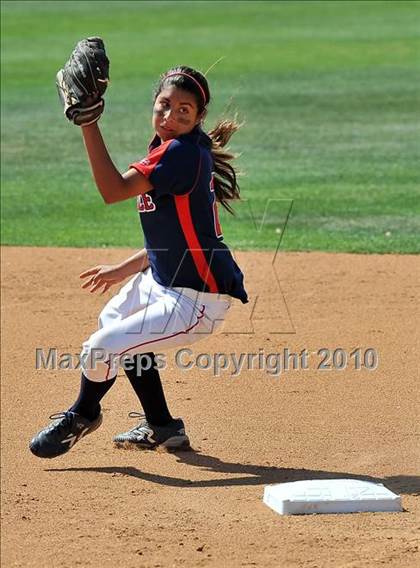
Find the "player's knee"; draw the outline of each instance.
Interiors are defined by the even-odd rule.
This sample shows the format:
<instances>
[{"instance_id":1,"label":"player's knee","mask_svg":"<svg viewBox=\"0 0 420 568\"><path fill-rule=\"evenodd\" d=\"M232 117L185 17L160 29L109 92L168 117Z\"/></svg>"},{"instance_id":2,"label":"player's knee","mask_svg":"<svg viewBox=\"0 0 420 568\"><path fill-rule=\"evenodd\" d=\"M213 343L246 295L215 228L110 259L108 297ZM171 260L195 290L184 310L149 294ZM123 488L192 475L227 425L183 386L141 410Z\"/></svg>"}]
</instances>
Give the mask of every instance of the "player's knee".
<instances>
[{"instance_id":1,"label":"player's knee","mask_svg":"<svg viewBox=\"0 0 420 568\"><path fill-rule=\"evenodd\" d=\"M98 382L108 380L117 374L118 366L118 354L114 353L112 349L111 335L100 331L92 335L83 345L81 357L81 365L84 373L88 379Z\"/></svg>"}]
</instances>

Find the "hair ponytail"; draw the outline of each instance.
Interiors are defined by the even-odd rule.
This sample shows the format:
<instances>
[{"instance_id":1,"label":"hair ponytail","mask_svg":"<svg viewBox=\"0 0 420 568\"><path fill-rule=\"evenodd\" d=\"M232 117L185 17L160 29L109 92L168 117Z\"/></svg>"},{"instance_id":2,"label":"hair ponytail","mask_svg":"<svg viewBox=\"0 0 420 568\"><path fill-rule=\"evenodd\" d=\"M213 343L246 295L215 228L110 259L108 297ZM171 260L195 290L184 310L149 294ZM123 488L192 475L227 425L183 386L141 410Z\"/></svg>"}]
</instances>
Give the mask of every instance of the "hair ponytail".
<instances>
[{"instance_id":1,"label":"hair ponytail","mask_svg":"<svg viewBox=\"0 0 420 568\"><path fill-rule=\"evenodd\" d=\"M228 148L224 149L234 133L243 125L234 120L220 120L208 134L212 141L212 147L211 152L214 163L214 186L216 198L229 213L234 214L234 211L227 201L236 199L240 199L240 189L237 180L237 173L230 162L238 156L230 152Z\"/></svg>"}]
</instances>

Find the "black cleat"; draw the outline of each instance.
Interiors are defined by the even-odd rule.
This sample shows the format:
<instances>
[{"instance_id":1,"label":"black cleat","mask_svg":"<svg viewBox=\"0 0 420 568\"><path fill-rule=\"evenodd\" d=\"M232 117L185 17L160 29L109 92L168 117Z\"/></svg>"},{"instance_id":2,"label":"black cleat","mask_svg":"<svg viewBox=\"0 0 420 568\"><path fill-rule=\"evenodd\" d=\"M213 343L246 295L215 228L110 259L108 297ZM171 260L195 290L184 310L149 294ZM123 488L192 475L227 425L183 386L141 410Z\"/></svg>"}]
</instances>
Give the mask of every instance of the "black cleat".
<instances>
[{"instance_id":1,"label":"black cleat","mask_svg":"<svg viewBox=\"0 0 420 568\"><path fill-rule=\"evenodd\" d=\"M113 440L116 447L127 449L160 449L168 451L183 450L190 449L190 444L189 439L185 432L185 427L182 419L175 419L163 426L157 426L152 424L145 420L132 429L128 431L115 436ZM145 417L136 412L130 412L129 417Z\"/></svg>"},{"instance_id":2,"label":"black cleat","mask_svg":"<svg viewBox=\"0 0 420 568\"><path fill-rule=\"evenodd\" d=\"M51 415L50 418L54 420L51 424L39 432L31 441L29 447L31 452L38 457L43 458L53 458L66 453L84 436L94 431L101 425L103 417L101 412L95 420L91 421L71 411Z\"/></svg>"}]
</instances>

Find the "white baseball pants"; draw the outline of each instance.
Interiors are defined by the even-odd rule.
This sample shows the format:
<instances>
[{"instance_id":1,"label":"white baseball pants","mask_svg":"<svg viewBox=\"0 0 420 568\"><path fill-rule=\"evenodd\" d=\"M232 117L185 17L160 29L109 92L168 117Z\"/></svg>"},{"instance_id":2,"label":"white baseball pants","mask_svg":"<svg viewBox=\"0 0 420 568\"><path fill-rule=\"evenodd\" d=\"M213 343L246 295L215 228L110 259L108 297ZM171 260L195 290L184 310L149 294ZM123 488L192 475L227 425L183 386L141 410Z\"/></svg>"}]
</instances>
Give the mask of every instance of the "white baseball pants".
<instances>
[{"instance_id":1,"label":"white baseball pants","mask_svg":"<svg viewBox=\"0 0 420 568\"><path fill-rule=\"evenodd\" d=\"M223 322L230 307L232 298L228 295L199 292L188 288L166 288L155 281L150 267L145 271L133 276L108 303L99 316L99 329L84 343L81 358L83 372L88 379L99 382L112 379L117 375L119 366L125 356L157 351L162 352L173 348L186 346L206 338L211 334L221 329Z\"/></svg>"}]
</instances>

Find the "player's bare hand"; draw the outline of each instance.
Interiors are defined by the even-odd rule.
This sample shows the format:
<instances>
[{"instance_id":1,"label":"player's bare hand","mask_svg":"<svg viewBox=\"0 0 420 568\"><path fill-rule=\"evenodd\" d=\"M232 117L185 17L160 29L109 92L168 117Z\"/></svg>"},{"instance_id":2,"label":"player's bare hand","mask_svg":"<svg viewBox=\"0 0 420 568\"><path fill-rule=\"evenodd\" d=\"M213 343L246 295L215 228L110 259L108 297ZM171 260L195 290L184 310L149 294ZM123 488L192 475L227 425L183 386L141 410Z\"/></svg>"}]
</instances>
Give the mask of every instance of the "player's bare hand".
<instances>
[{"instance_id":1,"label":"player's bare hand","mask_svg":"<svg viewBox=\"0 0 420 568\"><path fill-rule=\"evenodd\" d=\"M82 285L82 289L88 289L92 293L102 288L101 294L105 293L110 287L123 281L127 277L122 267L115 265L98 265L80 274L81 279L87 279Z\"/></svg>"}]
</instances>

